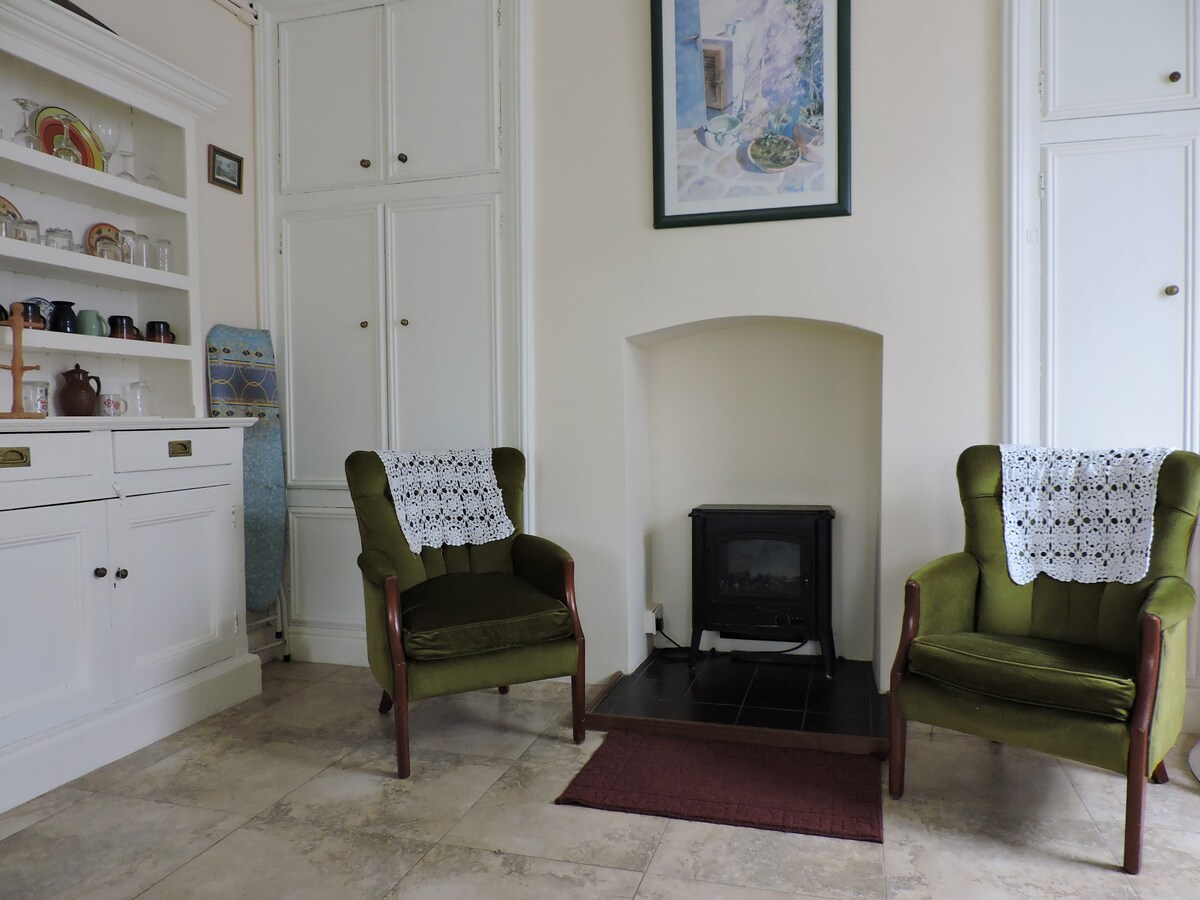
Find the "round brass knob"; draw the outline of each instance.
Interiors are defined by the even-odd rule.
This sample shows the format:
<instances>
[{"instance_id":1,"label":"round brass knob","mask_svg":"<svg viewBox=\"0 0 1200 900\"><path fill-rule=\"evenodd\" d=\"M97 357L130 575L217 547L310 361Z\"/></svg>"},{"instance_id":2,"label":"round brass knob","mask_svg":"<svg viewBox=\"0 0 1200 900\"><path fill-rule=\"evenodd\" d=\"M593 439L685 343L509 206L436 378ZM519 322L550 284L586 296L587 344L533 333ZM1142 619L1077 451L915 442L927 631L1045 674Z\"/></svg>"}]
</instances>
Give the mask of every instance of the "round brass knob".
<instances>
[{"instance_id":1,"label":"round brass knob","mask_svg":"<svg viewBox=\"0 0 1200 900\"><path fill-rule=\"evenodd\" d=\"M107 568L103 567L96 567L93 574L97 578L102 578L106 576L108 572Z\"/></svg>"},{"instance_id":2,"label":"round brass knob","mask_svg":"<svg viewBox=\"0 0 1200 900\"><path fill-rule=\"evenodd\" d=\"M118 568L115 574L118 579L124 579L128 577L128 570L124 568Z\"/></svg>"},{"instance_id":3,"label":"round brass knob","mask_svg":"<svg viewBox=\"0 0 1200 900\"><path fill-rule=\"evenodd\" d=\"M361 167L365 169L370 167L371 163L369 159L360 159L359 163Z\"/></svg>"},{"instance_id":4,"label":"round brass knob","mask_svg":"<svg viewBox=\"0 0 1200 900\"><path fill-rule=\"evenodd\" d=\"M1165 288L1165 294L1169 296L1174 296L1178 294L1180 290L1178 286L1174 285L1170 285Z\"/></svg>"},{"instance_id":5,"label":"round brass knob","mask_svg":"<svg viewBox=\"0 0 1200 900\"><path fill-rule=\"evenodd\" d=\"M368 328L368 321L364 320L360 322L360 328L364 329Z\"/></svg>"},{"instance_id":6,"label":"round brass knob","mask_svg":"<svg viewBox=\"0 0 1200 900\"><path fill-rule=\"evenodd\" d=\"M397 155L397 160L401 163L407 163L409 156L405 153L402 152Z\"/></svg>"},{"instance_id":7,"label":"round brass knob","mask_svg":"<svg viewBox=\"0 0 1200 900\"><path fill-rule=\"evenodd\" d=\"M404 318L400 320L400 324L406 328L409 324L409 320L406 318Z\"/></svg>"},{"instance_id":8,"label":"round brass knob","mask_svg":"<svg viewBox=\"0 0 1200 900\"><path fill-rule=\"evenodd\" d=\"M1173 83L1180 81L1182 77L1181 73L1178 71L1172 71L1168 76L1168 80Z\"/></svg>"}]
</instances>

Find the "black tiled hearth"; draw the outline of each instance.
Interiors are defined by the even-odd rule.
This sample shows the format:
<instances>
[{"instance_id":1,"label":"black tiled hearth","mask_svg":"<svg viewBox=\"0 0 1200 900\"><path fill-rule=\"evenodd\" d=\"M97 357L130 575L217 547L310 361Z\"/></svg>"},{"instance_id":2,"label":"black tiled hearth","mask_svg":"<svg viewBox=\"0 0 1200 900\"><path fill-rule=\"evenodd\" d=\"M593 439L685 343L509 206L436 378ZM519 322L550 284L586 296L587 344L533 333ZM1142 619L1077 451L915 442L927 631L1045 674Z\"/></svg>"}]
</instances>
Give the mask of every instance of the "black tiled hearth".
<instances>
[{"instance_id":1,"label":"black tiled hearth","mask_svg":"<svg viewBox=\"0 0 1200 900\"><path fill-rule=\"evenodd\" d=\"M702 655L692 673L686 655L670 652L652 656L635 671L622 676L589 713L596 716L724 726L743 726L887 740L887 698L877 691L870 662L838 660L834 679L826 678L818 656L778 657L756 653L713 653Z\"/></svg>"}]
</instances>

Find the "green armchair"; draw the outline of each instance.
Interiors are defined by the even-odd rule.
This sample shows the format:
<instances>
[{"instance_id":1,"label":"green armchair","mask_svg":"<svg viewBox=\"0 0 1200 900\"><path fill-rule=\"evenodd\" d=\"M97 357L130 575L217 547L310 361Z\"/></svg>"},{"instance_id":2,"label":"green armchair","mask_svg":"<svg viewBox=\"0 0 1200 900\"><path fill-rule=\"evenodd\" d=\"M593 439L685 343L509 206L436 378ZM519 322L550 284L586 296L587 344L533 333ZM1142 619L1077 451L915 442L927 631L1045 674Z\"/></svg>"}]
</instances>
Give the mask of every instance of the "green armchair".
<instances>
[{"instance_id":1,"label":"green armchair","mask_svg":"<svg viewBox=\"0 0 1200 900\"><path fill-rule=\"evenodd\" d=\"M380 715L394 709L398 777L410 776L408 703L419 699L495 687L505 694L509 685L568 675L571 679L573 737L576 744L584 741L584 639L575 604L572 557L550 541L522 533L522 501L526 468L524 454L513 448L494 448L492 461L507 513L516 530L509 538L476 545L424 547L419 555L411 553L397 518L384 466L375 452L354 451L344 464L360 531L362 551L357 560L363 578L369 667L383 689Z\"/></svg>"},{"instance_id":2,"label":"green armchair","mask_svg":"<svg viewBox=\"0 0 1200 900\"><path fill-rule=\"evenodd\" d=\"M1140 871L1146 778L1163 783L1168 777L1162 761L1182 730L1186 689L1187 619L1195 600L1185 570L1200 499L1200 456L1179 450L1168 455L1159 473L1149 571L1138 584L1060 582L1040 573L1032 583L1018 586L1008 575L1003 528L1000 451L995 445L970 447L959 458L957 474L966 527L965 551L938 559L917 571L906 583L902 635L891 675L889 789L895 799L903 795L907 719L1029 748L1121 773L1127 777L1124 870L1133 875Z\"/></svg>"}]
</instances>

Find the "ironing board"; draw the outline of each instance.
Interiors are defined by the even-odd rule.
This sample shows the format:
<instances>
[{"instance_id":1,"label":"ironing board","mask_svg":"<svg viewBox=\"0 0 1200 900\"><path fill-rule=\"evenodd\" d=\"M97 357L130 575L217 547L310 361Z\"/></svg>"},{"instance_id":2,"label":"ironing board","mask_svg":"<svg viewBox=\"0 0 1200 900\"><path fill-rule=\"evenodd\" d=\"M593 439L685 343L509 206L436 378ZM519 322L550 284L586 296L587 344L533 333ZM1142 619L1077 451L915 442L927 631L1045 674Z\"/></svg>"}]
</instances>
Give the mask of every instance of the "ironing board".
<instances>
[{"instance_id":1,"label":"ironing board","mask_svg":"<svg viewBox=\"0 0 1200 900\"><path fill-rule=\"evenodd\" d=\"M251 417L259 420L244 433L243 458L244 484L244 528L247 610L254 612L265 612L277 599L282 582L286 518L284 484L284 462L275 360L270 335L268 331L216 325L209 332L207 341L210 417Z\"/></svg>"}]
</instances>

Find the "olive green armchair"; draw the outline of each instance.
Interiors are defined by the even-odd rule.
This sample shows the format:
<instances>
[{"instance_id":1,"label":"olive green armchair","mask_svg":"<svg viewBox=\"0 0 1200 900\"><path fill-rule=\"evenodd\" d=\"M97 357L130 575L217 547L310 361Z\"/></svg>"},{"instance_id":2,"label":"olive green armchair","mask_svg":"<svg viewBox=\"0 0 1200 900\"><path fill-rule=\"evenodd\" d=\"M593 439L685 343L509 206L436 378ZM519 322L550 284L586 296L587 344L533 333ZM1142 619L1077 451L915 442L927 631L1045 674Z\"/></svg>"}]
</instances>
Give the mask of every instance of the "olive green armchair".
<instances>
[{"instance_id":1,"label":"olive green armchair","mask_svg":"<svg viewBox=\"0 0 1200 900\"><path fill-rule=\"evenodd\" d=\"M515 533L504 539L475 545L422 548L420 555L411 552L398 521L383 463L375 452L354 451L344 464L360 531L362 551L357 560L363 578L369 665L383 692L379 714L394 710L398 777L407 778L411 771L409 751L409 701L494 687L507 694L508 685L570 675L571 682L573 737L576 743L584 741L584 639L575 603L572 557L550 541L522 533L522 501L526 468L524 455L514 448L494 448L491 462Z\"/></svg>"},{"instance_id":2,"label":"olive green armchair","mask_svg":"<svg viewBox=\"0 0 1200 900\"><path fill-rule=\"evenodd\" d=\"M1000 450L995 446L973 446L961 454L956 472L966 524L965 551L942 557L915 572L906 583L902 637L891 674L889 789L895 799L903 795L907 719L923 722L1097 766L1127 776L1124 869L1132 875L1140 870L1146 780L1167 781L1163 759L1182 731L1186 690L1187 620L1195 600L1185 570L1200 499L1200 456L1179 450L1168 455L1159 472L1149 570L1138 584L1061 582L1040 573L1031 584L1017 585L1009 576L1004 542Z\"/></svg>"}]
</instances>

